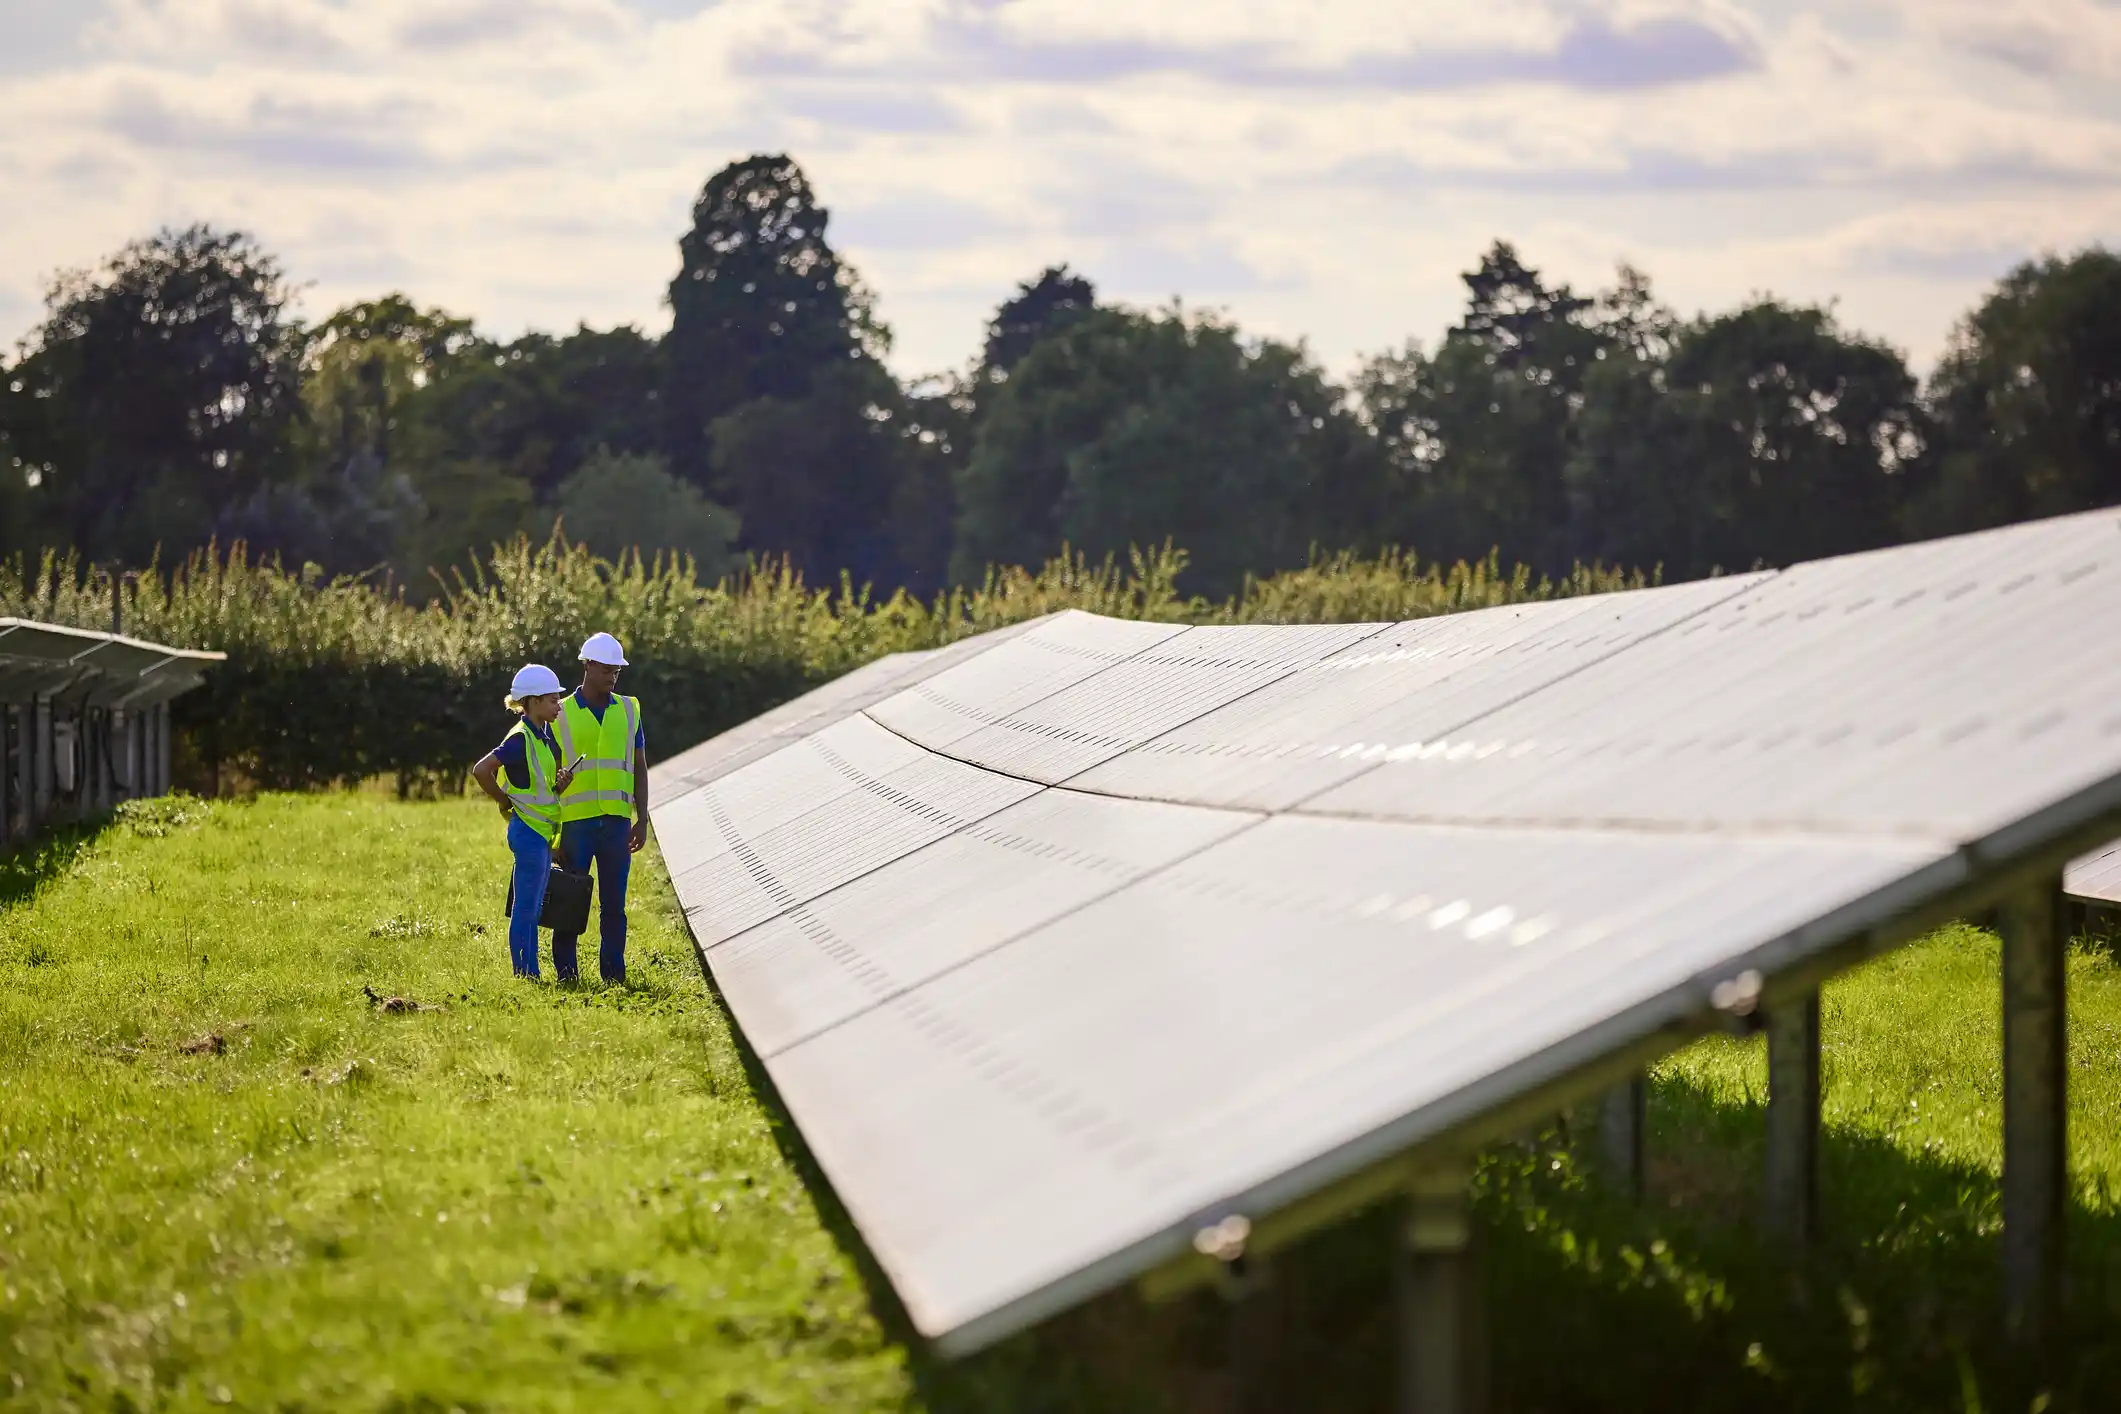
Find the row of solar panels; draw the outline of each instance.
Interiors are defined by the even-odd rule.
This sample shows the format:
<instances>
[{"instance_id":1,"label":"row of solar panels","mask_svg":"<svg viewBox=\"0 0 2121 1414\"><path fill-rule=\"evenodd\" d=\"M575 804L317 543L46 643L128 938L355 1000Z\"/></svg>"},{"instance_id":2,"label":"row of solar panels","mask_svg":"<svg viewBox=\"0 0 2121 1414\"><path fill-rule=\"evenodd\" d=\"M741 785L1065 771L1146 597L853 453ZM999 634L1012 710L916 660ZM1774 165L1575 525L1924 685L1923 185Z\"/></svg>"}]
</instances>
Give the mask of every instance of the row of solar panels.
<instances>
[{"instance_id":1,"label":"row of solar panels","mask_svg":"<svg viewBox=\"0 0 2121 1414\"><path fill-rule=\"evenodd\" d=\"M1894 939L1914 915L2027 865L2050 865L2121 825L2121 660L2104 629L2121 609L2121 517L2103 513L1728 579L1387 625L1184 627L1065 614L942 650L885 660L657 768L657 832L699 947L795 1119L922 1331L965 1350L1186 1253L1198 1227L1226 1213L1271 1214L1644 1046L1670 1044L1702 1023L1717 987L1750 970L1775 978L1857 938Z\"/></svg>"},{"instance_id":2,"label":"row of solar panels","mask_svg":"<svg viewBox=\"0 0 2121 1414\"><path fill-rule=\"evenodd\" d=\"M178 649L125 637L0 616L0 702L20 704L42 697L57 699L71 707L135 709L167 701L201 684L205 669L226 657L218 652Z\"/></svg>"}]
</instances>

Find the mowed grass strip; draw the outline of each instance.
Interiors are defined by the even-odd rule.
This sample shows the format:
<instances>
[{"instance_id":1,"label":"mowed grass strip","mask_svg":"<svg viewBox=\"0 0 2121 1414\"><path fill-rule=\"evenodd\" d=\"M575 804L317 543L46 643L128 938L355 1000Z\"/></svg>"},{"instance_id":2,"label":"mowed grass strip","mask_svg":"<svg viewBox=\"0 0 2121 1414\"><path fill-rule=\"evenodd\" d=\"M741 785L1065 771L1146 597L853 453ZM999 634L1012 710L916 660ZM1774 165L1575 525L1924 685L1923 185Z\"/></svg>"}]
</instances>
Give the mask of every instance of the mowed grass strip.
<instances>
[{"instance_id":1,"label":"mowed grass strip","mask_svg":"<svg viewBox=\"0 0 2121 1414\"><path fill-rule=\"evenodd\" d=\"M35 1407L486 1408L902 1409L912 1396L905 1351L884 1336L858 1277L778 1149L723 1016L705 987L653 849L637 860L627 985L556 986L511 979L500 909L507 855L492 807L347 793L234 803L150 802L96 835L59 840L0 865L0 1399Z\"/></svg>"}]
</instances>

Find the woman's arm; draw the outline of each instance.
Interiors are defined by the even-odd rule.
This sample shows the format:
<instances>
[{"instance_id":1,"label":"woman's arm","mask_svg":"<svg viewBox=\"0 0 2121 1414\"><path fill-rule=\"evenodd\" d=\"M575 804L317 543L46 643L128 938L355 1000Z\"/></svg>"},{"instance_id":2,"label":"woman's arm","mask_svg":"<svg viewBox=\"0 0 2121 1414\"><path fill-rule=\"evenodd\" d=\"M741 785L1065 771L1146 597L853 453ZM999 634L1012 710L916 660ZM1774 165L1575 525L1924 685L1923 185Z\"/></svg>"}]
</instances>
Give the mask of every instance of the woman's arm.
<instances>
[{"instance_id":1,"label":"woman's arm","mask_svg":"<svg viewBox=\"0 0 2121 1414\"><path fill-rule=\"evenodd\" d=\"M495 753L489 752L472 767L472 776L486 794L496 802L504 816L513 816L513 806L506 793L498 784L497 777L502 766Z\"/></svg>"}]
</instances>

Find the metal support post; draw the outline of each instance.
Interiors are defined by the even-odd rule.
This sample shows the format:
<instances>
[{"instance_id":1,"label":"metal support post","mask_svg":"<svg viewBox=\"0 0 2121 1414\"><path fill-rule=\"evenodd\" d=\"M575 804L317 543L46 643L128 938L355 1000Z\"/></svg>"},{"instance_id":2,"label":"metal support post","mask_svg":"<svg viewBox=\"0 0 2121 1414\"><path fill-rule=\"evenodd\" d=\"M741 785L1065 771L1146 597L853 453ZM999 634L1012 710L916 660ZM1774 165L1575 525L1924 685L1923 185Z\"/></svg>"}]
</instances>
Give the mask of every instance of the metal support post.
<instances>
[{"instance_id":1,"label":"metal support post","mask_svg":"<svg viewBox=\"0 0 2121 1414\"><path fill-rule=\"evenodd\" d=\"M1601 1104L1599 1132L1601 1163L1608 1180L1632 1201L1640 1202L1646 1194L1647 1078L1637 1076L1606 1091Z\"/></svg>"},{"instance_id":2,"label":"metal support post","mask_svg":"<svg viewBox=\"0 0 2121 1414\"><path fill-rule=\"evenodd\" d=\"M1237 1287L1225 1296L1228 1308L1229 1360L1232 1394L1229 1406L1234 1414L1281 1414L1286 1409L1278 1357L1282 1347L1283 1305L1271 1270L1254 1258L1238 1281Z\"/></svg>"},{"instance_id":3,"label":"metal support post","mask_svg":"<svg viewBox=\"0 0 2121 1414\"><path fill-rule=\"evenodd\" d=\"M52 701L41 695L35 698L30 710L34 765L30 797L32 830L48 817L53 804L55 788L55 740Z\"/></svg>"},{"instance_id":4,"label":"metal support post","mask_svg":"<svg viewBox=\"0 0 2121 1414\"><path fill-rule=\"evenodd\" d=\"M11 842L14 834L14 811L17 793L14 776L15 769L13 752L15 711L11 705L0 701L0 848Z\"/></svg>"},{"instance_id":5,"label":"metal support post","mask_svg":"<svg viewBox=\"0 0 2121 1414\"><path fill-rule=\"evenodd\" d=\"M154 707L155 764L153 794L167 794L172 788L171 708L165 700Z\"/></svg>"},{"instance_id":6,"label":"metal support post","mask_svg":"<svg viewBox=\"0 0 2121 1414\"><path fill-rule=\"evenodd\" d=\"M2002 942L2003 1170L2002 1174L2003 1270L2007 1325L2015 1339L2028 1346L2046 1346L2057 1330L2062 1302L2067 1201L2067 1083L2064 916L2060 877L2055 875L2030 885L2005 900L1997 913Z\"/></svg>"},{"instance_id":7,"label":"metal support post","mask_svg":"<svg viewBox=\"0 0 2121 1414\"><path fill-rule=\"evenodd\" d=\"M1420 1173L1409 1186L1396 1265L1396 1318L1400 1360L1397 1414L1485 1414L1488 1379L1484 1300L1468 1191L1469 1171L1462 1166Z\"/></svg>"},{"instance_id":8,"label":"metal support post","mask_svg":"<svg viewBox=\"0 0 2121 1414\"><path fill-rule=\"evenodd\" d=\"M1766 1224L1773 1235L1796 1242L1807 1242L1816 1236L1818 1221L1818 1174L1821 1098L1820 999L1816 989L1796 998L1768 1006L1765 1015L1769 1074L1765 1174Z\"/></svg>"},{"instance_id":9,"label":"metal support post","mask_svg":"<svg viewBox=\"0 0 2121 1414\"><path fill-rule=\"evenodd\" d=\"M144 724L141 712L127 709L123 712L122 751L123 771L122 798L129 800L145 795L144 746Z\"/></svg>"},{"instance_id":10,"label":"metal support post","mask_svg":"<svg viewBox=\"0 0 2121 1414\"><path fill-rule=\"evenodd\" d=\"M81 716L87 772L87 790L83 793L87 810L101 812L110 809L112 793L109 726L109 716L106 710L84 707Z\"/></svg>"}]
</instances>

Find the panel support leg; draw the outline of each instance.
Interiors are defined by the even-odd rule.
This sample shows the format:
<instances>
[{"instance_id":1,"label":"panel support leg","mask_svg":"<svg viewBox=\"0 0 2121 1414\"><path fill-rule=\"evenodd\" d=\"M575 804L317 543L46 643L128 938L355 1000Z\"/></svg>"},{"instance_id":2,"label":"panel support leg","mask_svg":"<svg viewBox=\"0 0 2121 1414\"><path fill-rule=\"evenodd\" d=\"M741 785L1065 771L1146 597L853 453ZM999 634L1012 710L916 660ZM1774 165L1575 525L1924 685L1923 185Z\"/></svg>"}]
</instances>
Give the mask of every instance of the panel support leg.
<instances>
[{"instance_id":1,"label":"panel support leg","mask_svg":"<svg viewBox=\"0 0 2121 1414\"><path fill-rule=\"evenodd\" d=\"M53 716L53 705L48 697L38 696L31 707L34 767L31 795L32 829L36 828L48 817L53 805L56 782L55 773L55 736Z\"/></svg>"},{"instance_id":2,"label":"panel support leg","mask_svg":"<svg viewBox=\"0 0 2121 1414\"><path fill-rule=\"evenodd\" d=\"M1470 1207L1467 1168L1457 1167L1417 1175L1408 1192L1395 1275L1400 1372L1397 1414L1486 1414L1488 1377L1484 1301Z\"/></svg>"},{"instance_id":3,"label":"panel support leg","mask_svg":"<svg viewBox=\"0 0 2121 1414\"><path fill-rule=\"evenodd\" d=\"M1821 1102L1820 997L1816 990L1768 1007L1765 1015L1769 1073L1765 1165L1765 1217L1768 1230L1776 1237L1799 1243L1811 1241L1817 1234L1819 1193L1818 1174Z\"/></svg>"},{"instance_id":4,"label":"panel support leg","mask_svg":"<svg viewBox=\"0 0 2121 1414\"><path fill-rule=\"evenodd\" d=\"M1228 1306L1229 1366L1233 1393L1229 1404L1232 1414L1278 1414L1287 1408L1282 1396L1279 1360L1283 1337L1282 1297L1275 1284L1276 1273L1252 1258L1224 1294Z\"/></svg>"},{"instance_id":5,"label":"panel support leg","mask_svg":"<svg viewBox=\"0 0 2121 1414\"><path fill-rule=\"evenodd\" d=\"M83 738L87 769L88 789L85 793L87 812L104 812L111 807L112 786L110 752L110 719L108 711L90 708L82 712Z\"/></svg>"},{"instance_id":6,"label":"panel support leg","mask_svg":"<svg viewBox=\"0 0 2121 1414\"><path fill-rule=\"evenodd\" d=\"M2067 1094L2064 913L2060 879L2052 876L2027 887L2005 901L1997 915L2002 938L2004 1142L2002 1185L2004 1287L2007 1325L2015 1339L2029 1347L2045 1346L2056 1333L2063 1297L2064 1227L2068 1199L2066 1118Z\"/></svg>"},{"instance_id":7,"label":"panel support leg","mask_svg":"<svg viewBox=\"0 0 2121 1414\"><path fill-rule=\"evenodd\" d=\"M1601 1101L1599 1133L1601 1163L1609 1182L1633 1202L1641 1202L1646 1192L1647 1103L1648 1085L1645 1077L1637 1076L1608 1090Z\"/></svg>"},{"instance_id":8,"label":"panel support leg","mask_svg":"<svg viewBox=\"0 0 2121 1414\"><path fill-rule=\"evenodd\" d=\"M166 794L172 789L171 708L167 701L157 704L154 710L156 767L154 794Z\"/></svg>"},{"instance_id":9,"label":"panel support leg","mask_svg":"<svg viewBox=\"0 0 2121 1414\"><path fill-rule=\"evenodd\" d=\"M4 702L0 702L0 848L11 843L14 833L14 809L17 796L14 773L14 707Z\"/></svg>"}]
</instances>

